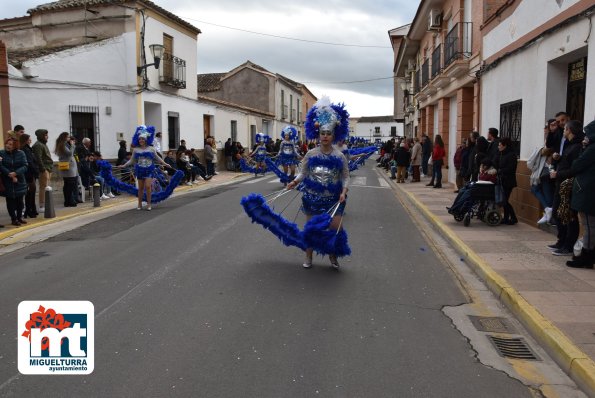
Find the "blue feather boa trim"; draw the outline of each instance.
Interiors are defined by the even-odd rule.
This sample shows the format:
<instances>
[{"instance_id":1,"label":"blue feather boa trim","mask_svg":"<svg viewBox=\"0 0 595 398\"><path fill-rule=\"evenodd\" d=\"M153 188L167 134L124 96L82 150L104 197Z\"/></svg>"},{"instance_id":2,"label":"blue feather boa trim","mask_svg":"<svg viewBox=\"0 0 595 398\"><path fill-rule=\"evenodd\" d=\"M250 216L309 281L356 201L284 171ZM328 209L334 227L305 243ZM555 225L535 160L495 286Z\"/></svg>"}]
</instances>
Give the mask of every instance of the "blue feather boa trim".
<instances>
[{"instance_id":1,"label":"blue feather boa trim","mask_svg":"<svg viewBox=\"0 0 595 398\"><path fill-rule=\"evenodd\" d=\"M377 151L377 147L375 146L367 146L369 147L355 148L349 149L348 151L351 156L355 156L361 154L367 154L371 152L372 154Z\"/></svg>"},{"instance_id":2,"label":"blue feather boa trim","mask_svg":"<svg viewBox=\"0 0 595 398\"><path fill-rule=\"evenodd\" d=\"M272 209L267 205L266 200L261 194L253 193L242 198L240 203L253 223L258 223L278 237L285 246L294 246L304 250L311 248L317 253L322 255L327 254L333 254L340 258L351 254L351 250L348 243L347 234L344 229L337 231L328 229L332 220L329 214L318 215L311 218L306 224L303 233L296 224L284 219L281 215L274 213Z\"/></svg>"},{"instance_id":3,"label":"blue feather boa trim","mask_svg":"<svg viewBox=\"0 0 595 398\"><path fill-rule=\"evenodd\" d=\"M240 168L242 172L249 173L253 173L256 175L259 173L264 174L269 171L267 168L262 169L258 169L254 166L250 164L243 158L241 159L240 160Z\"/></svg>"},{"instance_id":4,"label":"blue feather boa trim","mask_svg":"<svg viewBox=\"0 0 595 398\"><path fill-rule=\"evenodd\" d=\"M120 191L123 191L132 195L137 196L138 194L138 188L133 185L125 183L114 177L112 173L112 166L106 161L99 161L97 162L100 167L100 174L104 179L106 183ZM151 198L152 203L157 203L165 200L172 194L174 190L180 183L184 177L184 173L178 169L171 178L168 184L163 191L152 193ZM159 177L159 173L153 168L152 173L153 174L143 178L158 178L161 182L163 179ZM146 200L146 191L143 195L143 200Z\"/></svg>"},{"instance_id":5,"label":"blue feather boa trim","mask_svg":"<svg viewBox=\"0 0 595 398\"><path fill-rule=\"evenodd\" d=\"M343 229L336 231L328 228L332 220L329 214L326 213L312 217L305 225L303 234L306 246L313 249L318 254L333 254L340 258L351 254L351 250L348 243L347 234Z\"/></svg>"},{"instance_id":6,"label":"blue feather boa trim","mask_svg":"<svg viewBox=\"0 0 595 398\"><path fill-rule=\"evenodd\" d=\"M253 193L242 198L240 202L248 216L250 217L253 223L258 223L278 237L285 246L295 246L303 250L306 249L302 233L298 228L297 224L290 222L274 212L266 203L265 199L261 194Z\"/></svg>"},{"instance_id":7,"label":"blue feather boa trim","mask_svg":"<svg viewBox=\"0 0 595 398\"><path fill-rule=\"evenodd\" d=\"M286 166L294 165L298 165L300 162L295 155L288 155L282 154L280 155L279 155L276 161L277 166L278 165L288 165Z\"/></svg>"},{"instance_id":8,"label":"blue feather boa trim","mask_svg":"<svg viewBox=\"0 0 595 398\"><path fill-rule=\"evenodd\" d=\"M286 174L281 170L278 167L270 158L266 158L265 163L267 166L267 170L271 171L279 177L280 181L282 184L286 184L290 182L292 180L289 175Z\"/></svg>"},{"instance_id":9,"label":"blue feather boa trim","mask_svg":"<svg viewBox=\"0 0 595 398\"><path fill-rule=\"evenodd\" d=\"M352 161L350 159L349 164L349 171L351 172L357 170L360 166L364 164L366 160L372 156L374 152L371 152L359 157L356 159Z\"/></svg>"}]
</instances>

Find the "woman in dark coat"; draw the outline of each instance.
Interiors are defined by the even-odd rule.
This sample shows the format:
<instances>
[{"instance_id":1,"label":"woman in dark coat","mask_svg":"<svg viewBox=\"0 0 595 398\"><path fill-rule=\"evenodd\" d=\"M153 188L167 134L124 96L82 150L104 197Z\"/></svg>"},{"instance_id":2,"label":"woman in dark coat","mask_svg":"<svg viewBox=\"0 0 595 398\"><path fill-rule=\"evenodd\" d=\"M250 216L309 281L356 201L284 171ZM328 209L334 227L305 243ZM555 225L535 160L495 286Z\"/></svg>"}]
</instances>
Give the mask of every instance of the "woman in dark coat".
<instances>
[{"instance_id":1,"label":"woman in dark coat","mask_svg":"<svg viewBox=\"0 0 595 398\"><path fill-rule=\"evenodd\" d=\"M9 138L5 143L5 149L0 151L0 176L6 190L1 194L6 198L7 209L12 221L12 225L19 226L27 223L22 219L24 206L23 199L27 191L27 185L25 177L27 170L27 162L25 153L19 150L16 140Z\"/></svg>"},{"instance_id":2,"label":"woman in dark coat","mask_svg":"<svg viewBox=\"0 0 595 398\"><path fill-rule=\"evenodd\" d=\"M576 268L593 268L595 261L595 121L591 121L584 129L586 135L583 141L584 148L578 159L574 160L571 166L571 173L574 177L573 187L571 201L571 208L578 212L578 216L584 232L582 241L583 247L580 255L567 262L565 265Z\"/></svg>"},{"instance_id":3,"label":"woman in dark coat","mask_svg":"<svg viewBox=\"0 0 595 398\"><path fill-rule=\"evenodd\" d=\"M489 144L486 138L481 136L476 139L474 150L470 153L473 157L471 160L471 165L472 167L470 171L471 177L471 181L477 181L479 174L480 170L480 166L483 160L487 157L487 153Z\"/></svg>"},{"instance_id":4,"label":"woman in dark coat","mask_svg":"<svg viewBox=\"0 0 595 398\"><path fill-rule=\"evenodd\" d=\"M24 218L36 218L38 214L35 201L36 195L36 181L39 177L39 166L37 160L32 151L31 144L31 137L27 134L22 134L19 138L19 145L22 151L25 153L28 166L25 175L27 186L27 192L25 198L25 209Z\"/></svg>"},{"instance_id":5,"label":"woman in dark coat","mask_svg":"<svg viewBox=\"0 0 595 398\"><path fill-rule=\"evenodd\" d=\"M514 209L509 201L512 191L517 185L516 177L517 161L517 157L511 148L511 141L509 137L505 137L500 140L498 147L499 152L495 157L495 167L498 171L504 194L504 200L502 204L504 210L504 214L501 224L513 225L518 222Z\"/></svg>"},{"instance_id":6,"label":"woman in dark coat","mask_svg":"<svg viewBox=\"0 0 595 398\"><path fill-rule=\"evenodd\" d=\"M124 140L120 140L119 143L118 157L116 162L116 166L119 166L127 162L127 142Z\"/></svg>"}]
</instances>

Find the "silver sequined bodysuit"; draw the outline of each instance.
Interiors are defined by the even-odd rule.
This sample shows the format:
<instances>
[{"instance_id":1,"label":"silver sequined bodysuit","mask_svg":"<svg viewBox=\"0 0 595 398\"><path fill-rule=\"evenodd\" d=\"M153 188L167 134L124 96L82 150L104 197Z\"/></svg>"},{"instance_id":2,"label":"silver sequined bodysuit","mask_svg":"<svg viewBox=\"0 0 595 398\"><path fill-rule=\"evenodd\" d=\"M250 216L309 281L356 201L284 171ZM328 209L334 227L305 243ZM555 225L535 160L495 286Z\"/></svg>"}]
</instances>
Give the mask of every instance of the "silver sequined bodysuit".
<instances>
[{"instance_id":1,"label":"silver sequined bodysuit","mask_svg":"<svg viewBox=\"0 0 595 398\"><path fill-rule=\"evenodd\" d=\"M341 152L334 148L332 152L328 155L321 152L319 147L311 150L306 154L301 166L300 172L296 178L298 182L308 179L317 185L319 184L325 187L331 187L336 186L340 183L341 189L349 186L350 179L348 163L344 156ZM326 198L331 197L338 197L340 191L326 189L321 192L309 186L311 184L305 184L303 191L312 196L318 196ZM342 159L342 168L330 168L326 166L318 164L320 162L309 162L313 158L325 159L334 158Z\"/></svg>"}]
</instances>

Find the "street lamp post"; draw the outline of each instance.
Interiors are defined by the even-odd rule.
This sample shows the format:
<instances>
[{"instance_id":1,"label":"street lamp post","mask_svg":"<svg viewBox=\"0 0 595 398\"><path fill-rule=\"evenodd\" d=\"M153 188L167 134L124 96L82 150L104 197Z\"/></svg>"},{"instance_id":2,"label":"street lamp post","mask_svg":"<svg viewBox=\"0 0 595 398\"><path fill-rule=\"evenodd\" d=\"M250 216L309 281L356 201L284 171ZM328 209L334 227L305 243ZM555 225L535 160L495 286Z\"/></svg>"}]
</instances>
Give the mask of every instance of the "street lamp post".
<instances>
[{"instance_id":1,"label":"street lamp post","mask_svg":"<svg viewBox=\"0 0 595 398\"><path fill-rule=\"evenodd\" d=\"M142 74L143 70L147 69L149 66L155 66L156 69L159 69L159 66L164 53L165 48L163 45L159 44L151 44L149 46L152 56L153 54L154 62L149 64L148 64L137 67L137 75L139 76Z\"/></svg>"}]
</instances>

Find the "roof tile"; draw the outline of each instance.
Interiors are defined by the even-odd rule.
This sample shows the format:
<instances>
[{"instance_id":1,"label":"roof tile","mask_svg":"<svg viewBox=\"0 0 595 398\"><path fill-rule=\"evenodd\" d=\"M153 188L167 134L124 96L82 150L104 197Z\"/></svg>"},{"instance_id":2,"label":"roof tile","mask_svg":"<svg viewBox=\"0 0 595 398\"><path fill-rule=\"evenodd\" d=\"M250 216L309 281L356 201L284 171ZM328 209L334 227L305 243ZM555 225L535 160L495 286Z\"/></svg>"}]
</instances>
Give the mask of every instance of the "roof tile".
<instances>
[{"instance_id":1,"label":"roof tile","mask_svg":"<svg viewBox=\"0 0 595 398\"><path fill-rule=\"evenodd\" d=\"M53 2L42 4L28 10L27 13L32 14L47 11L65 10L66 9L84 7L103 5L121 4L130 3L131 0L59 0ZM174 20L187 28L197 33L201 33L200 29L191 24L169 11L161 7L149 0L132 0L139 3L143 3L148 6L162 13L173 20Z\"/></svg>"}]
</instances>

